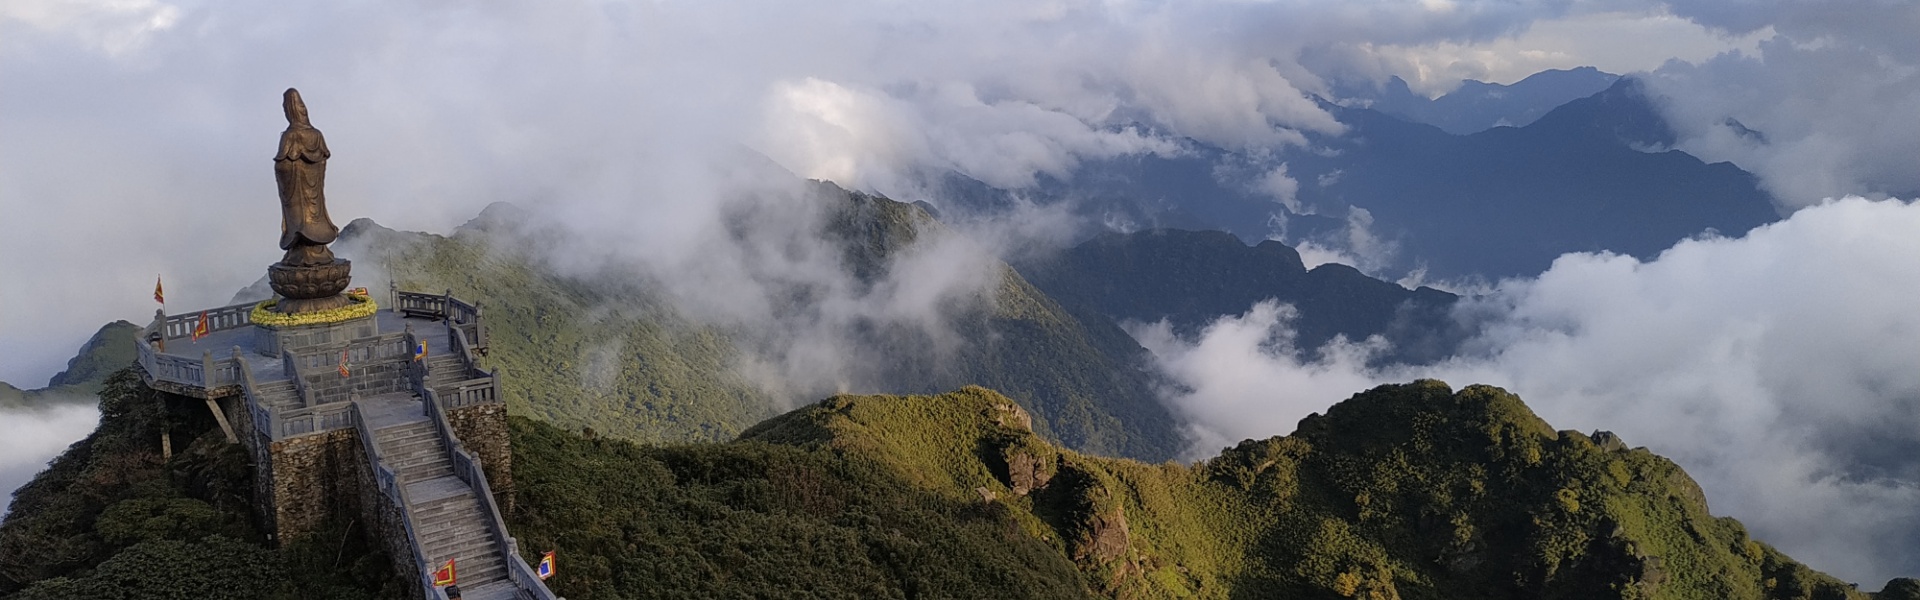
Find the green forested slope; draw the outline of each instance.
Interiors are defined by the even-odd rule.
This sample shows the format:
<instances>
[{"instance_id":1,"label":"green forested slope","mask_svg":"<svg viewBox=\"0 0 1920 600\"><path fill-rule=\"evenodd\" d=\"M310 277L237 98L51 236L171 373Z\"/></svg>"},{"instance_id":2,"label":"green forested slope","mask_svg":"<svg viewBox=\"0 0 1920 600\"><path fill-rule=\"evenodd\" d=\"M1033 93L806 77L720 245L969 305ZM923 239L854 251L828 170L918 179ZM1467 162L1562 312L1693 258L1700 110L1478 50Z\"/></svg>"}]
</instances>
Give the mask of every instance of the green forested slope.
<instances>
[{"instance_id":1,"label":"green forested slope","mask_svg":"<svg viewBox=\"0 0 1920 600\"><path fill-rule=\"evenodd\" d=\"M733 444L643 448L618 440L586 439L531 420L513 422L518 507L511 524L529 555L557 548L563 568L553 587L572 599L684 597L1201 598L1867 598L1846 584L1811 570L1748 536L1737 521L1710 516L1698 488L1675 464L1607 436L1554 431L1508 392L1480 385L1455 392L1440 382L1424 381L1365 392L1305 421L1296 435L1249 441L1194 467L1091 456L1057 448L1032 434L1015 403L987 389L971 388L937 396L839 396L756 425ZM1912 580L1896 580L1880 598L1905 598Z\"/></svg>"},{"instance_id":2,"label":"green forested slope","mask_svg":"<svg viewBox=\"0 0 1920 600\"><path fill-rule=\"evenodd\" d=\"M511 207L497 205L449 237L390 230L362 219L349 225L340 238L362 264L379 264L404 289L444 291L483 303L494 349L488 363L504 367L510 411L573 429L588 427L607 435L648 443L728 440L753 423L776 414L779 401L740 376L741 348L753 348L764 331L698 322L677 311L644 275L613 273L588 277L559 274L539 251L557 244L537 227L505 227L502 223L534 220ZM1041 434L1087 451L1157 459L1173 456L1180 444L1170 416L1154 396L1144 350L1109 320L1078 320L1004 264L994 262L996 282L979 301L955 303L942 315L960 343L940 344L915 327L882 321L859 322L843 333L872 360L861 366L862 389L900 393L930 393L976 384L1002 390L1035 413ZM825 204L820 237L841 244L841 267L867 285L886 275L898 257L929 236L952 235L917 207L812 181L809 199ZM797 305L783 310L805 314L810 291L800 287L786 296Z\"/></svg>"},{"instance_id":3,"label":"green forested slope","mask_svg":"<svg viewBox=\"0 0 1920 600\"><path fill-rule=\"evenodd\" d=\"M70 447L16 494L0 530L0 596L19 600L276 599L351 600L394 597L405 589L392 581L386 557L364 537L365 524L334 523L323 534L273 547L253 523L250 468L245 450L226 441L202 401L152 391L144 386L134 368L122 368L106 378L100 390L101 423L93 433ZM160 432L170 432L176 450L170 458L162 456Z\"/></svg>"}]
</instances>

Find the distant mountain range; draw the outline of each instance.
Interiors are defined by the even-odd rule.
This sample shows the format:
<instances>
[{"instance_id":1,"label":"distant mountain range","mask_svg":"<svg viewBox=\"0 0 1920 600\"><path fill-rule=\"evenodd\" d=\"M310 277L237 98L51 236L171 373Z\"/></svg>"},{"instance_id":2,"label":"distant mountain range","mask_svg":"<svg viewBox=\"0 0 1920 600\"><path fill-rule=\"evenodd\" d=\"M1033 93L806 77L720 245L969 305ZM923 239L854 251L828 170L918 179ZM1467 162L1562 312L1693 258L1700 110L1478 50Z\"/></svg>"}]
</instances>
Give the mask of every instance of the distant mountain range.
<instances>
[{"instance_id":1,"label":"distant mountain range","mask_svg":"<svg viewBox=\"0 0 1920 600\"><path fill-rule=\"evenodd\" d=\"M1568 102L1598 93L1616 82L1621 76L1603 72L1593 67L1579 67L1574 69L1541 71L1512 84L1489 83L1476 80L1465 80L1454 90L1435 99L1412 92L1406 80L1394 75L1385 83L1377 86L1370 83L1336 85L1335 96L1345 105L1368 108L1413 122L1432 125L1455 135L1468 135L1496 127L1520 127L1530 124L1552 110Z\"/></svg>"},{"instance_id":2,"label":"distant mountain range","mask_svg":"<svg viewBox=\"0 0 1920 600\"><path fill-rule=\"evenodd\" d=\"M1379 360L1419 364L1450 357L1467 332L1451 313L1458 296L1423 286L1414 290L1367 276L1349 266L1331 263L1307 269L1296 250L1273 240L1249 246L1225 232L1157 229L1124 234L1103 234L1070 249L1021 263L1019 267L1035 285L1083 319L1108 319L1121 322L1168 321L1175 331L1189 336L1222 316L1243 314L1255 303L1271 299L1292 305L1297 311L1295 344L1305 360L1337 335L1357 342L1378 334L1391 343L1392 350Z\"/></svg>"},{"instance_id":3,"label":"distant mountain range","mask_svg":"<svg viewBox=\"0 0 1920 600\"><path fill-rule=\"evenodd\" d=\"M1600 92L1559 105L1524 127L1501 127L1461 136L1372 109L1323 104L1348 130L1338 135L1309 135L1309 145L1244 153L1192 143L1189 152L1176 157L1149 155L1090 162L1065 179L1047 179L1021 196L1043 203L1070 202L1089 228L1125 231L1156 228L1213 229L1230 232L1250 242L1274 238L1345 249L1373 274L1394 278L1420 273L1430 280L1491 279L1538 274L1563 252L1610 251L1646 258L1682 239L1711 232L1733 236L1779 218L1773 204L1752 175L1727 162L1710 164L1670 147L1674 137L1640 83L1623 77ZM929 194L940 210L968 214L1006 210L1010 193L950 173L936 181ZM1274 190L1274 174L1284 174L1292 189Z\"/></svg>"},{"instance_id":4,"label":"distant mountain range","mask_svg":"<svg viewBox=\"0 0 1920 600\"><path fill-rule=\"evenodd\" d=\"M136 357L133 341L141 327L125 321L115 321L102 327L82 345L74 357L69 360L67 368L53 376L45 387L24 390L4 382L0 382L0 410L43 408L50 405L79 403L90 404L97 402L96 395L107 376L133 362Z\"/></svg>"}]
</instances>

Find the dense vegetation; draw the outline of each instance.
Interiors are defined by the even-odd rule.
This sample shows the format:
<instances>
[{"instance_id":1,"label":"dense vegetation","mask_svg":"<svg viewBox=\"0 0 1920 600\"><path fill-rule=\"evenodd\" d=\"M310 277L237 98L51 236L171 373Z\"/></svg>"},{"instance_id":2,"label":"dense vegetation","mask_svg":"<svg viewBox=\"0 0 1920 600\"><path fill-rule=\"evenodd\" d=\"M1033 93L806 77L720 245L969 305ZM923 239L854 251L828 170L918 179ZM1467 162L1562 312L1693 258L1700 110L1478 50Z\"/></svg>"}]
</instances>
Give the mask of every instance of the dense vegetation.
<instances>
[{"instance_id":1,"label":"dense vegetation","mask_svg":"<svg viewBox=\"0 0 1920 600\"><path fill-rule=\"evenodd\" d=\"M202 401L152 391L143 385L134 370L123 368L104 380L100 393L101 423L94 433L72 446L18 492L0 529L0 594L20 600L113 599L351 599L391 597L393 589L387 559L364 537L364 527L337 523L330 531L271 549L252 521L251 472L244 449L226 442ZM171 457L163 456L162 432L179 441Z\"/></svg>"},{"instance_id":2,"label":"dense vegetation","mask_svg":"<svg viewBox=\"0 0 1920 600\"><path fill-rule=\"evenodd\" d=\"M1356 342L1378 334L1392 344L1379 360L1421 363L1447 358L1467 332L1450 314L1457 296L1425 287L1410 291L1396 284L1371 278L1348 266L1330 262L1307 270L1296 250L1271 240L1250 247L1225 232L1160 229L1123 234L1105 233L1074 247L1021 264L1020 268L1042 290L1085 321L1168 321L1176 332L1189 335L1222 316L1243 314L1259 301L1275 299L1296 307L1296 349L1306 358L1337 335Z\"/></svg>"},{"instance_id":3,"label":"dense vegetation","mask_svg":"<svg viewBox=\"0 0 1920 600\"><path fill-rule=\"evenodd\" d=\"M723 441L766 417L784 400L747 381L738 369L742 348L753 349L768 332L696 321L682 315L633 264L585 275L563 273L551 264L559 233L542 227L539 219L507 205L496 205L449 237L394 231L361 219L343 230L341 245L364 264L377 264L405 289L444 290L482 302L495 349L488 362L504 368L510 411L573 429L589 427L602 434L643 442ZM852 374L856 387L902 393L931 393L976 383L1002 390L1036 413L1041 434L1087 451L1156 459L1173 456L1180 441L1143 368L1146 352L1108 319L1077 319L1004 264L997 264L998 280L983 297L949 306L943 316L960 343L938 344L918 328L878 321L858 323L845 332L854 347L872 349L869 361ZM841 244L843 268L868 286L886 274L897 258L928 237L949 234L921 208L812 181L807 198L823 204L822 230L811 234ZM774 295L794 305L781 309L800 316L820 308L809 305L812 290L798 287Z\"/></svg>"},{"instance_id":4,"label":"dense vegetation","mask_svg":"<svg viewBox=\"0 0 1920 600\"><path fill-rule=\"evenodd\" d=\"M1867 598L1846 584L1806 568L1748 535L1736 520L1711 517L1696 485L1674 464L1605 434L1556 433L1509 393L1480 385L1455 392L1435 381L1370 390L1306 420L1296 435L1249 441L1194 467L1095 457L1056 448L1033 435L1015 402L979 387L937 396L839 396L757 425L732 444L655 447L577 436L538 422L515 420L517 508L511 523L529 555L555 548L563 559L555 590L575 600L666 597L1429 598ZM1913 580L1895 580L1880 599L1908 598Z\"/></svg>"}]
</instances>

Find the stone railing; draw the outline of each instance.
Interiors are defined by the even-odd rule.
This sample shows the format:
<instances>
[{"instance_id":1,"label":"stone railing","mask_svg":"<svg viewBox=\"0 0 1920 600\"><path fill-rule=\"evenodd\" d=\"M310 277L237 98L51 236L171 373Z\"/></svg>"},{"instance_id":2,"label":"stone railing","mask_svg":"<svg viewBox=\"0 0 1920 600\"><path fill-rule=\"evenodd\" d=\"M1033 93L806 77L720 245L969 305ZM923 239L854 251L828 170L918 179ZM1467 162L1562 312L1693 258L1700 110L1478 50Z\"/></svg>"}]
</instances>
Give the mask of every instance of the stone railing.
<instances>
[{"instance_id":1,"label":"stone railing","mask_svg":"<svg viewBox=\"0 0 1920 600\"><path fill-rule=\"evenodd\" d=\"M410 389L415 390L424 389L425 380L428 375L426 361L418 360L413 360L410 356L408 364L403 367L403 373L407 380ZM403 334L405 343L412 353L418 346L419 338L409 327Z\"/></svg>"},{"instance_id":2,"label":"stone railing","mask_svg":"<svg viewBox=\"0 0 1920 600\"><path fill-rule=\"evenodd\" d=\"M445 318L447 314L446 306L451 297L450 293L445 295L434 295L415 292L401 291L394 292L394 309L410 316L414 316L438 318Z\"/></svg>"},{"instance_id":3,"label":"stone railing","mask_svg":"<svg viewBox=\"0 0 1920 600\"><path fill-rule=\"evenodd\" d=\"M222 307L205 311L208 322L208 333L240 328L251 325L251 313L257 302L251 302ZM191 338L199 323L201 312L167 316L163 322L160 329L165 339Z\"/></svg>"},{"instance_id":4,"label":"stone railing","mask_svg":"<svg viewBox=\"0 0 1920 600\"><path fill-rule=\"evenodd\" d=\"M257 391L258 386L250 370L243 368L239 371L241 386L241 397L251 416L254 432L256 437L263 435L269 440L273 439L267 428L272 423L271 410L260 397Z\"/></svg>"},{"instance_id":5,"label":"stone railing","mask_svg":"<svg viewBox=\"0 0 1920 600\"><path fill-rule=\"evenodd\" d=\"M177 386L173 391L199 397L218 396L235 391L231 389L223 391L219 389L240 386L240 373L246 370L244 360L238 357L215 359L209 350L203 350L199 358L169 354L158 351L150 340L136 340L137 362L152 380Z\"/></svg>"},{"instance_id":6,"label":"stone railing","mask_svg":"<svg viewBox=\"0 0 1920 600\"><path fill-rule=\"evenodd\" d=\"M405 489L392 469L385 465L380 454L372 426L368 423L357 402L348 402L350 419L360 439L379 492L395 508L416 568L416 575L427 599L446 599L445 593L432 584L431 567L425 558L425 553L408 509L410 503Z\"/></svg>"},{"instance_id":7,"label":"stone railing","mask_svg":"<svg viewBox=\"0 0 1920 600\"><path fill-rule=\"evenodd\" d=\"M296 359L291 351L283 350L281 354L283 371L290 379L294 386L296 396L299 400L300 406L305 407L313 405L311 392L308 388L306 379Z\"/></svg>"},{"instance_id":8,"label":"stone railing","mask_svg":"<svg viewBox=\"0 0 1920 600\"><path fill-rule=\"evenodd\" d=\"M276 441L294 436L346 428L353 426L351 408L356 405L352 402L333 402L284 411L268 411L272 426L271 430L271 439Z\"/></svg>"},{"instance_id":9,"label":"stone railing","mask_svg":"<svg viewBox=\"0 0 1920 600\"><path fill-rule=\"evenodd\" d=\"M205 364L200 360L161 353L154 349L151 343L141 339L137 344L138 359L143 369L154 379L198 387L204 387Z\"/></svg>"},{"instance_id":10,"label":"stone railing","mask_svg":"<svg viewBox=\"0 0 1920 600\"><path fill-rule=\"evenodd\" d=\"M501 394L498 372L494 373L448 385L441 388L445 393L441 399L449 409L499 403L504 400Z\"/></svg>"},{"instance_id":11,"label":"stone railing","mask_svg":"<svg viewBox=\"0 0 1920 600\"><path fill-rule=\"evenodd\" d=\"M453 432L438 398L432 390L421 389L427 414L448 445L455 476L468 484L484 509L481 517L487 520L485 524L506 564L509 578L521 591L535 600L559 600L534 573L519 554L517 542L508 532L493 496L480 459L465 449Z\"/></svg>"},{"instance_id":12,"label":"stone railing","mask_svg":"<svg viewBox=\"0 0 1920 600\"><path fill-rule=\"evenodd\" d=\"M482 311L478 303L470 304L452 296L450 290L440 296L415 292L400 291L396 289L392 291L396 310L407 316L435 318L446 321L450 334L464 336L466 342L476 349L487 348L487 337L482 318Z\"/></svg>"},{"instance_id":13,"label":"stone railing","mask_svg":"<svg viewBox=\"0 0 1920 600\"><path fill-rule=\"evenodd\" d=\"M411 349L408 345L408 335L404 333L389 333L374 338L355 340L343 346L335 346L324 349L291 352L295 366L310 377L336 371L343 353L350 370L356 370L364 366L411 359Z\"/></svg>"},{"instance_id":14,"label":"stone railing","mask_svg":"<svg viewBox=\"0 0 1920 600\"><path fill-rule=\"evenodd\" d=\"M405 332L398 332L371 338L364 338L338 347L292 352L290 361L302 376L305 397L311 405L345 401L353 393L369 396L391 392L407 391L408 387L403 371L412 358ZM343 377L338 371L344 357L349 375Z\"/></svg>"},{"instance_id":15,"label":"stone railing","mask_svg":"<svg viewBox=\"0 0 1920 600\"><path fill-rule=\"evenodd\" d=\"M500 389L501 381L501 369L497 367L491 372L481 371L471 350L469 345L463 337L454 332L450 337L453 350L461 359L461 363L468 378L460 382L441 388L447 392L444 398L449 408L460 408L478 405L499 403L505 401ZM470 377L476 374L480 376Z\"/></svg>"}]
</instances>

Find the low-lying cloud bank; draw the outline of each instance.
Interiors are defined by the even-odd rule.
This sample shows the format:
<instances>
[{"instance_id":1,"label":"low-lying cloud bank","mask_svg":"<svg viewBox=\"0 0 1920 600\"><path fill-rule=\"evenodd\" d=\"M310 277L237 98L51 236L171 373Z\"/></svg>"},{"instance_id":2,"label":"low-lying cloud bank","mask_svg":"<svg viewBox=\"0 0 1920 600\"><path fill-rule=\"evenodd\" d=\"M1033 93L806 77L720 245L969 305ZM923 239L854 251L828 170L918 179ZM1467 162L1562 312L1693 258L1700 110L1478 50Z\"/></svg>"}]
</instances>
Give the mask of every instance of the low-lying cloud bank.
<instances>
[{"instance_id":1,"label":"low-lying cloud bank","mask_svg":"<svg viewBox=\"0 0 1920 600\"><path fill-rule=\"evenodd\" d=\"M36 474L45 469L49 461L78 439L84 438L98 423L99 413L96 405L59 403L43 409L0 411L0 488L6 495L0 498L0 515L4 515L11 503L13 492L30 481Z\"/></svg>"},{"instance_id":2,"label":"low-lying cloud bank","mask_svg":"<svg viewBox=\"0 0 1920 600\"><path fill-rule=\"evenodd\" d=\"M1432 377L1454 384L1489 383L1512 390L1557 428L1610 430L1679 462L1703 485L1716 513L1738 517L1760 538L1821 569L1871 587L1892 577L1920 575L1920 516L1912 509L1920 504L1920 309L1920 204L1849 198L1809 208L1741 238L1703 238L1681 242L1648 263L1612 254L1566 254L1537 278L1503 281L1490 294L1464 303L1460 315L1485 324L1464 355L1432 367L1368 369L1364 359L1382 343L1337 341L1322 361L1303 363L1291 358L1287 307L1264 303L1216 322L1196 339L1178 339L1161 326L1134 327L1135 336L1159 357L1159 368L1182 386L1167 393L1169 404L1191 423L1195 457L1210 454L1232 441L1288 433L1300 418L1374 384Z\"/></svg>"}]
</instances>

